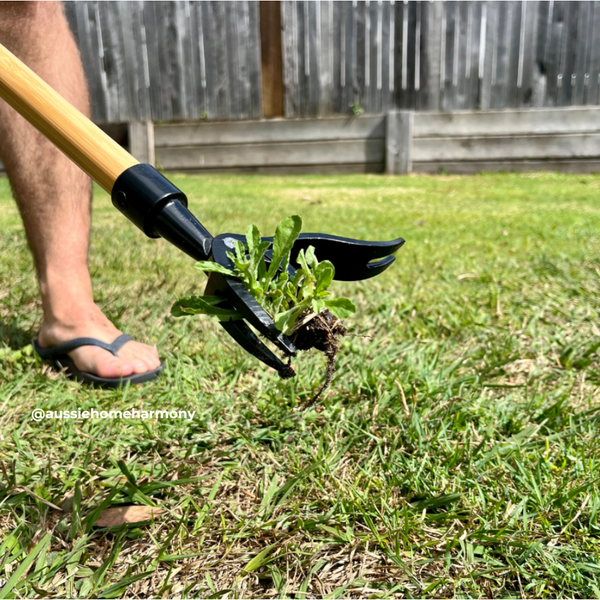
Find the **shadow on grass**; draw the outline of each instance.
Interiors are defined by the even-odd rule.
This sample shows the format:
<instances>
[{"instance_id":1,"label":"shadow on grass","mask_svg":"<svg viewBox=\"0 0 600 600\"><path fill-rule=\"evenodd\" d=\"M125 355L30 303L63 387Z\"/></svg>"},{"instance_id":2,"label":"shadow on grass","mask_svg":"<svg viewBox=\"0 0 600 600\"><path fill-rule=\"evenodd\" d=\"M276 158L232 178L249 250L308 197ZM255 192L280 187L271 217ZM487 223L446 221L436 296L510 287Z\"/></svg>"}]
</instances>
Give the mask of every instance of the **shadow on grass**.
<instances>
[{"instance_id":1,"label":"shadow on grass","mask_svg":"<svg viewBox=\"0 0 600 600\"><path fill-rule=\"evenodd\" d=\"M37 332L31 329L24 329L19 325L19 321L12 319L13 320L4 321L0 320L0 345L8 345L12 350L17 350L31 344L33 338L37 336Z\"/></svg>"}]
</instances>

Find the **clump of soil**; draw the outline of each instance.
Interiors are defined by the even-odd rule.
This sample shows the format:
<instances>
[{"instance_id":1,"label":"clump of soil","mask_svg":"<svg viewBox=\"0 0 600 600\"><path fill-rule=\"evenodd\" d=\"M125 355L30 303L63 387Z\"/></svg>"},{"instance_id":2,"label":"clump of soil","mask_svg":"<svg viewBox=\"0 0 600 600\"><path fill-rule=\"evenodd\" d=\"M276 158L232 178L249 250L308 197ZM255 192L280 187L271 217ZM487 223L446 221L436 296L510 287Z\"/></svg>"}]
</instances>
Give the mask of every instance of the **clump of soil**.
<instances>
[{"instance_id":1,"label":"clump of soil","mask_svg":"<svg viewBox=\"0 0 600 600\"><path fill-rule=\"evenodd\" d=\"M335 369L335 362L336 356L339 350L339 338L346 336L346 329L343 324L343 321L333 315L328 309L324 309L320 314L316 314L311 318L303 323L295 332L292 337L292 341L298 350L306 351L313 348L324 353L327 357L326 376L325 381L310 402L312 403L316 402L323 392L331 383Z\"/></svg>"}]
</instances>

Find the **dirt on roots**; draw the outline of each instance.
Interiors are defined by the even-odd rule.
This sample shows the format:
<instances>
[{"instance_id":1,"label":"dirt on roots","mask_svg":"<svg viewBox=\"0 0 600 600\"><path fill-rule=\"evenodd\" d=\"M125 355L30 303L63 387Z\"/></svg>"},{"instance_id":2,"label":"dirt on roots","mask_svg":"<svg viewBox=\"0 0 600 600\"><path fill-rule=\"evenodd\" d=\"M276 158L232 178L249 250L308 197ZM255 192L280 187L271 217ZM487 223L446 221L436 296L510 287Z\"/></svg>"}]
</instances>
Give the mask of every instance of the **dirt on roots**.
<instances>
[{"instance_id":1,"label":"dirt on roots","mask_svg":"<svg viewBox=\"0 0 600 600\"><path fill-rule=\"evenodd\" d=\"M331 383L335 369L335 361L339 348L339 339L347 334L343 321L333 315L328 309L324 309L321 313L315 314L301 325L292 336L292 341L298 350L305 351L313 348L326 354L327 360L325 380L317 392L310 401L309 404L315 403Z\"/></svg>"}]
</instances>

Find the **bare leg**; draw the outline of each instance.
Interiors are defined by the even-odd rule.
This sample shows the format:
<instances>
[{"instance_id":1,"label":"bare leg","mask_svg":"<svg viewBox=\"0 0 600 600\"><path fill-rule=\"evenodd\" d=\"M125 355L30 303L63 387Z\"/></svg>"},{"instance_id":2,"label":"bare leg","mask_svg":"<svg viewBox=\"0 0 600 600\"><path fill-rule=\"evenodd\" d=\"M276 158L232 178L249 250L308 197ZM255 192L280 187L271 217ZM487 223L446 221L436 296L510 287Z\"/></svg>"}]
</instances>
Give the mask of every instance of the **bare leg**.
<instances>
[{"instance_id":1,"label":"bare leg","mask_svg":"<svg viewBox=\"0 0 600 600\"><path fill-rule=\"evenodd\" d=\"M47 347L78 337L94 337L109 343L120 333L94 303L87 261L90 224L91 187L89 178L10 107L0 99L0 155L5 164L21 214L38 273L44 318L39 337L40 346ZM82 112L89 115L89 98L79 54L59 2L0 2L0 41L55 89ZM80 369L110 378L145 372L156 368L160 362L155 348L132 341L123 346L117 358L101 348L88 346L72 351L70 355Z\"/></svg>"}]
</instances>

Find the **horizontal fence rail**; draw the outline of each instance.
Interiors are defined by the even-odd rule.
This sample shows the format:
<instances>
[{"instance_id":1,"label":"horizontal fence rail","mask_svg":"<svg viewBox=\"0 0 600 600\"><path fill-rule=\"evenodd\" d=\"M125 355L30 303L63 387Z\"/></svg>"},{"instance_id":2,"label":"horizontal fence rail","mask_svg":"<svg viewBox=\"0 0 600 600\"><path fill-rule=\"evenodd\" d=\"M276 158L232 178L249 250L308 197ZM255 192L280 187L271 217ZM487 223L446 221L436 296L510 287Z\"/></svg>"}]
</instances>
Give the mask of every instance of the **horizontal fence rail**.
<instances>
[{"instance_id":1,"label":"horizontal fence rail","mask_svg":"<svg viewBox=\"0 0 600 600\"><path fill-rule=\"evenodd\" d=\"M164 169L198 172L255 172L259 173L330 172L387 172L393 174L411 172L436 173L442 171L454 173L507 170L555 170L571 172L600 172L600 107L578 108L457 112L451 113L432 112L392 111L386 116L335 117L289 120L284 119L234 123L164 124L155 126L154 135L157 166Z\"/></svg>"},{"instance_id":2,"label":"horizontal fence rail","mask_svg":"<svg viewBox=\"0 0 600 600\"><path fill-rule=\"evenodd\" d=\"M129 124L123 141L128 140L129 149L140 162L148 162L168 171L209 172L304 173L377 173L402 174L410 172L433 173L443 172L468 174L484 171L524 171L547 170L587 173L600 173L600 106L544 109L508 109L497 111L419 112L393 109L386 115L339 116L311 119L273 119L267 120L152 124L135 122Z\"/></svg>"},{"instance_id":3,"label":"horizontal fence rail","mask_svg":"<svg viewBox=\"0 0 600 600\"><path fill-rule=\"evenodd\" d=\"M385 158L385 119L377 116L354 119L337 117L315 120L269 120L253 122L190 124L168 124L155 126L156 161L159 168L170 170L255 172L259 173L324 172L382 172Z\"/></svg>"},{"instance_id":4,"label":"horizontal fence rail","mask_svg":"<svg viewBox=\"0 0 600 600\"><path fill-rule=\"evenodd\" d=\"M442 111L599 105L600 88L600 1L396 1L282 0L281 9L284 112L288 118L357 114L384 114L391 109ZM254 119L262 117L260 12L257 1L100 2L94 1L65 2L66 13L79 44L90 86L94 119L99 122Z\"/></svg>"},{"instance_id":5,"label":"horizontal fence rail","mask_svg":"<svg viewBox=\"0 0 600 600\"><path fill-rule=\"evenodd\" d=\"M445 113L415 113L411 150L412 170L416 172L436 173L442 171L467 174L485 171L519 171L552 170L583 173L600 172L600 107L527 110L513 110Z\"/></svg>"}]
</instances>

